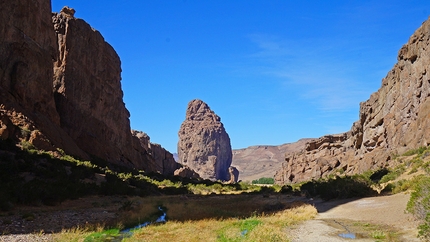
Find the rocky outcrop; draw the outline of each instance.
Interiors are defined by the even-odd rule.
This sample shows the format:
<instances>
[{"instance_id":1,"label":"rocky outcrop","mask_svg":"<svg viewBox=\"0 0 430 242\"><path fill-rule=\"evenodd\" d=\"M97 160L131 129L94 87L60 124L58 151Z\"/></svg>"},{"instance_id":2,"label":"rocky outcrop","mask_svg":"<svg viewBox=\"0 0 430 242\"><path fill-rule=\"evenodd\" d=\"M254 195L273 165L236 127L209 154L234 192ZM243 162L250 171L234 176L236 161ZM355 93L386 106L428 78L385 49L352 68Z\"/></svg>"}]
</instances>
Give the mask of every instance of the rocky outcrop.
<instances>
[{"instance_id":1,"label":"rocky outcrop","mask_svg":"<svg viewBox=\"0 0 430 242\"><path fill-rule=\"evenodd\" d=\"M51 14L51 5L49 0L32 0L0 1L0 138L5 139L12 139L23 144L27 142L39 149L48 150L63 149L66 153L85 159L96 157L118 165L158 172L171 175L177 167L172 163L168 152L158 145L151 145L148 153L148 147L143 147L139 139L131 134L129 114L122 100L120 59L112 47L106 43L100 33L92 28L83 20L74 18L74 10L66 7L59 13Z\"/></svg>"},{"instance_id":2,"label":"rocky outcrop","mask_svg":"<svg viewBox=\"0 0 430 242\"><path fill-rule=\"evenodd\" d=\"M188 167L182 167L174 171L174 175L177 176L187 178L197 179L201 179L201 178L198 173L197 173L193 170Z\"/></svg>"},{"instance_id":3,"label":"rocky outcrop","mask_svg":"<svg viewBox=\"0 0 430 242\"><path fill-rule=\"evenodd\" d=\"M53 69L52 62L57 56L57 50L55 46L55 34L52 27L50 1L46 0L24 1L18 0L16 1L1 1L0 6L0 111L2 123L2 138L30 141L39 149L54 150L59 147L66 149L68 153L84 158L88 158L87 154L80 149L71 138L59 127L60 117L56 111L52 88Z\"/></svg>"},{"instance_id":4,"label":"rocky outcrop","mask_svg":"<svg viewBox=\"0 0 430 242\"><path fill-rule=\"evenodd\" d=\"M220 117L213 112L205 102L196 99L189 102L186 113L186 117L179 130L178 155L181 164L190 168L197 172L202 178L206 179L228 181L230 177L228 170L232 161L232 151L229 137L221 121Z\"/></svg>"},{"instance_id":5,"label":"rocky outcrop","mask_svg":"<svg viewBox=\"0 0 430 242\"><path fill-rule=\"evenodd\" d=\"M230 166L228 170L229 171L229 175L230 179L229 178L229 183L237 183L238 181L239 175L239 171L236 167Z\"/></svg>"},{"instance_id":6,"label":"rocky outcrop","mask_svg":"<svg viewBox=\"0 0 430 242\"><path fill-rule=\"evenodd\" d=\"M240 179L244 181L249 181L256 180L263 177L268 177L273 178L276 172L281 168L282 164L285 160L285 154L293 153L302 150L310 139L301 139L296 142L276 146L266 145L251 146L243 149L234 149L233 152L232 165L238 169L240 173Z\"/></svg>"},{"instance_id":7,"label":"rocky outcrop","mask_svg":"<svg viewBox=\"0 0 430 242\"><path fill-rule=\"evenodd\" d=\"M133 141L130 132L129 113L122 100L123 94L121 87L121 65L119 57L115 51L103 38L99 32L94 30L84 20L73 18L74 10L66 7L61 12L52 16L52 20L57 39L58 57L54 65L54 90L56 109L59 115L61 128L67 132L84 151L102 159L119 164L126 164L138 167L144 167L140 162L139 152L135 152L130 145Z\"/></svg>"},{"instance_id":8,"label":"rocky outcrop","mask_svg":"<svg viewBox=\"0 0 430 242\"><path fill-rule=\"evenodd\" d=\"M150 141L150 137L145 133L140 131L132 130L132 135L138 138L140 143L140 147L144 149L142 153L148 160L144 165L144 170L151 172L158 172L164 175L173 175L175 171L180 168L180 164L175 161L173 155L162 147L161 145L152 143Z\"/></svg>"},{"instance_id":9,"label":"rocky outcrop","mask_svg":"<svg viewBox=\"0 0 430 242\"><path fill-rule=\"evenodd\" d=\"M302 151L287 156L286 161L274 177L277 183L282 184L318 178L335 173L355 174L371 169L376 169L394 164L393 156L421 146L428 146L430 142L430 132L426 132L430 129L430 47L430 20L427 20L410 38L407 44L402 47L398 54L398 62L382 81L382 86L378 91L372 94L369 100L360 104L360 119L354 123L350 131L343 134L326 136L308 143Z\"/></svg>"}]
</instances>

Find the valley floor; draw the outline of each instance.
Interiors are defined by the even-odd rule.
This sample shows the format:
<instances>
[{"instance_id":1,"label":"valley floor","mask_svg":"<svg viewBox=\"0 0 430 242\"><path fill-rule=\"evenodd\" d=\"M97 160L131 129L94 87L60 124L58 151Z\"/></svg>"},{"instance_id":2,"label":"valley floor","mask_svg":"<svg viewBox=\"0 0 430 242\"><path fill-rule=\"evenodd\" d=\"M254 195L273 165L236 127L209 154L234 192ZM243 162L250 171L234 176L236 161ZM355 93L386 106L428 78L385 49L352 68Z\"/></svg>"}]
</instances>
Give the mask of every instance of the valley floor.
<instances>
[{"instance_id":1,"label":"valley floor","mask_svg":"<svg viewBox=\"0 0 430 242\"><path fill-rule=\"evenodd\" d=\"M286 234L293 242L304 241L317 241L322 242L331 241L419 241L417 237L417 224L411 214L404 213L410 196L407 192L394 195L364 198L358 199L349 199L324 202L318 199L311 200L301 197L284 197L290 202L305 200L317 208L318 214L316 218L293 226L287 229ZM87 223L106 222L118 217L118 208L124 205L128 198L119 196L106 198L96 197L75 200L66 202L57 207L39 207L37 212L32 208L21 208L17 211L0 216L0 226L3 235L0 235L0 241L53 241L53 234L60 232L62 228L69 228L77 224L83 226ZM355 239L339 237L340 233L349 236L355 236ZM45 230L38 230L41 226Z\"/></svg>"},{"instance_id":2,"label":"valley floor","mask_svg":"<svg viewBox=\"0 0 430 242\"><path fill-rule=\"evenodd\" d=\"M417 237L417 224L411 214L405 213L406 206L411 194L403 193L393 195L376 197L363 198L356 200L340 200L327 202L315 201L314 204L318 210L318 214L316 218L291 228L288 232L293 239L293 242L304 241L317 241L321 242L346 241L375 241L375 239L382 239L382 241L420 241ZM373 238L363 235L365 234L372 234ZM343 234L344 238L340 237L339 234ZM347 238L352 236L356 239Z\"/></svg>"}]
</instances>

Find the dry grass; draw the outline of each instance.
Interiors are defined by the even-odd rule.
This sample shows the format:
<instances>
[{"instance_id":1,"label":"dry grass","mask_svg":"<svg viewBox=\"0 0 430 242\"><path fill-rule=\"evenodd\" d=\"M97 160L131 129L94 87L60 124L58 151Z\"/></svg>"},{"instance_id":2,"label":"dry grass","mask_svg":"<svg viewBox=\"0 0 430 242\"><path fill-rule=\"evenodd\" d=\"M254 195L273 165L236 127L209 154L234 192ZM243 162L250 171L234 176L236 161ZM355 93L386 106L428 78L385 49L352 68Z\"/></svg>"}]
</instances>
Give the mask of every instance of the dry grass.
<instances>
[{"instance_id":1,"label":"dry grass","mask_svg":"<svg viewBox=\"0 0 430 242\"><path fill-rule=\"evenodd\" d=\"M79 242L84 241L84 239L92 233L95 231L93 229L85 228L78 227L78 228L64 230L57 234L53 234L53 239L54 241L63 242L69 241L72 242Z\"/></svg>"},{"instance_id":2,"label":"dry grass","mask_svg":"<svg viewBox=\"0 0 430 242\"><path fill-rule=\"evenodd\" d=\"M271 213L283 210L291 206L292 198L287 196L276 195L264 197L260 194L243 194L239 195L221 195L199 196L194 195L188 196L169 196L147 197L142 198L136 197L131 199L133 205L133 209L123 213L118 223L122 223L126 227L131 227L136 224L156 219L159 215L158 206L164 207L167 213L167 219L170 221L178 221L183 222L191 220L216 219L237 218L249 217L255 215L259 215L265 213Z\"/></svg>"},{"instance_id":3,"label":"dry grass","mask_svg":"<svg viewBox=\"0 0 430 242\"><path fill-rule=\"evenodd\" d=\"M286 232L286 227L299 222L313 218L318 213L313 206L304 204L295 204L292 208L283 210L272 214L253 216L241 219L234 218L224 219L205 219L194 221L191 220L182 222L176 221L170 221L162 225L155 225L146 227L136 231L132 237L124 241L185 241L189 242L200 241L289 241Z\"/></svg>"},{"instance_id":4,"label":"dry grass","mask_svg":"<svg viewBox=\"0 0 430 242\"><path fill-rule=\"evenodd\" d=\"M259 194L243 194L241 195L179 196L134 197L122 203L131 205L130 210L121 212L121 217L113 226L117 228L128 228L147 221L154 221L159 215L158 206L162 206L167 212L167 220L166 224L151 225L135 231L132 237L124 239L127 241L230 241L288 241L286 227L304 220L312 219L317 213L315 207L302 203L294 202L295 198L284 195L263 196ZM59 234L54 235L55 241L83 241L101 232L107 233L109 227L91 227L64 231Z\"/></svg>"}]
</instances>

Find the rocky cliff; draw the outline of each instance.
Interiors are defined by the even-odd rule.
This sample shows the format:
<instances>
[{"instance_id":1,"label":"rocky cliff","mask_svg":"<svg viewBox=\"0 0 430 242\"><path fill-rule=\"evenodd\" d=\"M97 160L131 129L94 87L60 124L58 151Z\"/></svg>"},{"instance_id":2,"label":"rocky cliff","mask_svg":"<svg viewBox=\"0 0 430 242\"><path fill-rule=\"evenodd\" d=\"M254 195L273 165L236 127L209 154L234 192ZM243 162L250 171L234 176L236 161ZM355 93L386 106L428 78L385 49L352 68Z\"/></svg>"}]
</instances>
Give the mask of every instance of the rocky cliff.
<instances>
[{"instance_id":1,"label":"rocky cliff","mask_svg":"<svg viewBox=\"0 0 430 242\"><path fill-rule=\"evenodd\" d=\"M122 164L130 163L137 167L141 167L139 153L134 151L131 146L132 140L129 119L129 114L122 99L123 95L121 87L121 65L119 57L115 51L104 39L101 34L81 19L73 18L74 10L64 7L61 13L53 14L52 19L57 41L58 57L54 65L54 79L53 83L56 108L59 115L61 128L67 132L76 142L79 147L88 153L111 162Z\"/></svg>"},{"instance_id":2,"label":"rocky cliff","mask_svg":"<svg viewBox=\"0 0 430 242\"><path fill-rule=\"evenodd\" d=\"M410 38L407 44L402 47L398 54L398 61L383 80L381 88L366 101L360 104L360 118L352 126L350 131L342 134L325 136L308 143L304 149L299 152L288 155L285 162L275 176L276 182L280 184L303 181L308 179L319 178L334 173L341 173L352 174L362 172L371 169L376 169L394 164L394 156L407 150L430 145L430 97L430 45L430 20L427 20Z\"/></svg>"},{"instance_id":3,"label":"rocky cliff","mask_svg":"<svg viewBox=\"0 0 430 242\"><path fill-rule=\"evenodd\" d=\"M56 111L52 86L53 72L52 63L57 57L56 39L51 20L51 8L50 1L44 0L35 1L0 1L0 95L1 135L2 139L12 139L32 142L37 148L54 151L57 146L65 149L71 154L85 158L88 158L87 154L80 149L71 138L59 127L60 117Z\"/></svg>"},{"instance_id":4,"label":"rocky cliff","mask_svg":"<svg viewBox=\"0 0 430 242\"><path fill-rule=\"evenodd\" d=\"M230 177L229 168L232 162L232 151L229 137L221 121L220 117L213 112L205 102L196 99L189 102L186 112L186 117L179 130L178 154L179 160L181 164L190 168L199 174L202 178L207 179L229 181Z\"/></svg>"},{"instance_id":5,"label":"rocky cliff","mask_svg":"<svg viewBox=\"0 0 430 242\"><path fill-rule=\"evenodd\" d=\"M166 150L159 144L155 144L150 142L150 137L145 133L140 131L132 130L133 136L138 138L140 143L140 147L143 147L144 150L143 155L144 153L147 157L148 162L145 165L145 170L148 171L158 172L164 175L173 175L175 171L181 167L179 163L176 162L172 154Z\"/></svg>"},{"instance_id":6,"label":"rocky cliff","mask_svg":"<svg viewBox=\"0 0 430 242\"><path fill-rule=\"evenodd\" d=\"M147 148L142 146L138 137L131 134L129 114L122 100L120 59L112 47L105 41L100 33L92 28L84 20L74 18L74 10L66 7L59 13L52 14L50 0L38 0L30 1L0 1L0 121L0 135L2 139L13 139L20 142L29 142L38 149L50 150L63 149L67 153L86 159L95 157L120 165L164 173L168 171L173 175L173 170L169 168L159 171L159 167L173 166L177 163L169 163L166 151L160 147L152 148L152 153L148 153Z\"/></svg>"}]
</instances>

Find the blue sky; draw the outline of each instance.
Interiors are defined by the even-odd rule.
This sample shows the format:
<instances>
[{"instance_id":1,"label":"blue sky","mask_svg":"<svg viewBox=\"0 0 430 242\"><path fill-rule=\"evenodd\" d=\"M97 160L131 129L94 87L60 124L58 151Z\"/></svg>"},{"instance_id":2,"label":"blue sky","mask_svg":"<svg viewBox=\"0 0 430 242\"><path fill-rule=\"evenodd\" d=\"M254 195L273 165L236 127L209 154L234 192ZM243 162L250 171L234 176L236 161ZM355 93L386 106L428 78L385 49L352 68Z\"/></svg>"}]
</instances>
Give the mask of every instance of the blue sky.
<instances>
[{"instance_id":1,"label":"blue sky","mask_svg":"<svg viewBox=\"0 0 430 242\"><path fill-rule=\"evenodd\" d=\"M172 153L176 152L179 128L184 119L188 102L196 98L203 100L219 115L230 137L233 149L243 148L254 145L277 145L294 142L301 138L315 138L324 135L348 131L359 116L359 103L368 99L381 86L381 81L396 62L398 50L430 14L430 1L294 1L244 0L240 1L200 0L141 1L85 0L52 0L53 12L59 12L64 5L76 9L75 17L83 19L100 32L119 54L122 64L122 85L126 107L131 113L131 128L147 132L152 142L160 144Z\"/></svg>"}]
</instances>

